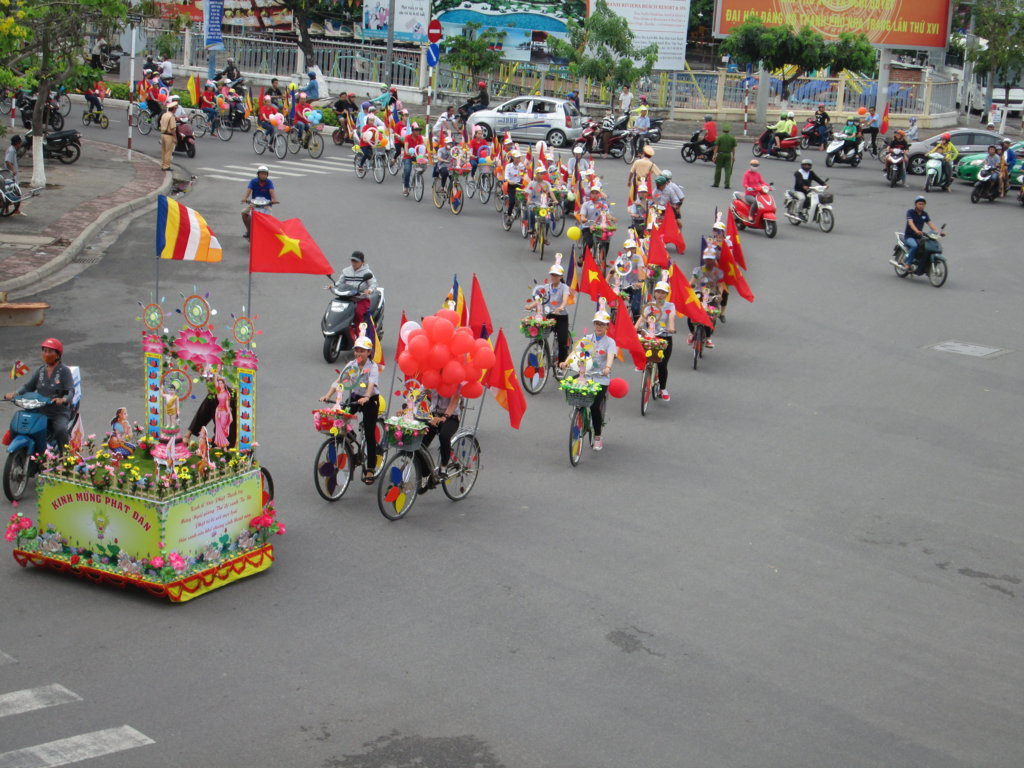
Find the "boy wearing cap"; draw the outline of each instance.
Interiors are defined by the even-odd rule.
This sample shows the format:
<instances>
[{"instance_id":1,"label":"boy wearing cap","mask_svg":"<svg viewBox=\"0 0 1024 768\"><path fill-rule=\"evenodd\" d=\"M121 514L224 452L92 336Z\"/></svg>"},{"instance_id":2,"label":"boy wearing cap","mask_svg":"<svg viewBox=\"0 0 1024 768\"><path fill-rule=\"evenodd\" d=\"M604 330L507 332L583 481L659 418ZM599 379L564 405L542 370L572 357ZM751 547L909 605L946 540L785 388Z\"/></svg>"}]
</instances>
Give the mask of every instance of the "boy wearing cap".
<instances>
[{"instance_id":1,"label":"boy wearing cap","mask_svg":"<svg viewBox=\"0 0 1024 768\"><path fill-rule=\"evenodd\" d=\"M675 317L676 313L674 303L667 300L670 290L669 284L665 281L659 281L654 287L654 300L645 307L641 317L636 320L635 326L638 331L642 331L650 325L656 336L665 340L666 344L661 359L657 364L662 400L670 401L670 395L667 389L668 374L668 364L672 351L672 336L675 332ZM654 323L648 323L652 318Z\"/></svg>"},{"instance_id":2,"label":"boy wearing cap","mask_svg":"<svg viewBox=\"0 0 1024 768\"><path fill-rule=\"evenodd\" d=\"M563 254L555 253L555 262L549 270L548 281L548 291L543 299L534 299L527 303L526 309L536 308L535 302L542 301L541 308L546 318L555 320L554 332L557 346L557 363L562 364L568 356L569 340L569 327L567 309L571 295L571 290L564 280L564 268L561 264Z\"/></svg>"}]
</instances>

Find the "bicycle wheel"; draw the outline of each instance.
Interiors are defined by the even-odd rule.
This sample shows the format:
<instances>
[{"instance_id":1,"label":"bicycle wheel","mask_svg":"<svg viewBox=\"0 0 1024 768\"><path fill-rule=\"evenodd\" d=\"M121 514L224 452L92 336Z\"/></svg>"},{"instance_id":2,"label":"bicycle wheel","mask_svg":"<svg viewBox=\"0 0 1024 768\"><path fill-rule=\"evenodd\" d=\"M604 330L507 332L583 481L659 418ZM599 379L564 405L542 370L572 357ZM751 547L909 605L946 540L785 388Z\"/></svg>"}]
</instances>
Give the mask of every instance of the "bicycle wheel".
<instances>
[{"instance_id":1,"label":"bicycle wheel","mask_svg":"<svg viewBox=\"0 0 1024 768\"><path fill-rule=\"evenodd\" d=\"M424 188L423 173L419 172L414 175L412 186L414 199L418 202L421 202L424 194Z\"/></svg>"},{"instance_id":2,"label":"bicycle wheel","mask_svg":"<svg viewBox=\"0 0 1024 768\"><path fill-rule=\"evenodd\" d=\"M534 339L525 347L520 366L520 379L526 392L532 395L540 393L546 384L550 373L550 360L547 345L540 339Z\"/></svg>"},{"instance_id":3,"label":"bicycle wheel","mask_svg":"<svg viewBox=\"0 0 1024 768\"><path fill-rule=\"evenodd\" d=\"M420 473L414 454L406 451L401 451L392 456L385 465L378 483L377 493L378 505L383 516L390 521L398 520L405 516L412 507L417 497L420 481Z\"/></svg>"},{"instance_id":4,"label":"bicycle wheel","mask_svg":"<svg viewBox=\"0 0 1024 768\"><path fill-rule=\"evenodd\" d=\"M653 384L653 378L652 371L653 365L649 363L645 367L642 380L641 393L641 415L646 416L651 397Z\"/></svg>"},{"instance_id":5,"label":"bicycle wheel","mask_svg":"<svg viewBox=\"0 0 1024 768\"><path fill-rule=\"evenodd\" d=\"M379 477L388 458L389 448L386 424L383 417L379 416L376 422L375 431L375 438L377 449L377 458L375 467L373 469L375 481Z\"/></svg>"},{"instance_id":6,"label":"bicycle wheel","mask_svg":"<svg viewBox=\"0 0 1024 768\"><path fill-rule=\"evenodd\" d=\"M257 155L261 155L266 151L268 144L267 136L263 130L258 130L253 133L252 139L252 143L254 151Z\"/></svg>"},{"instance_id":7,"label":"bicycle wheel","mask_svg":"<svg viewBox=\"0 0 1024 768\"><path fill-rule=\"evenodd\" d=\"M440 176L433 178L432 189L432 196L435 207L439 209L443 208L447 201L446 191L445 186L442 182Z\"/></svg>"},{"instance_id":8,"label":"bicycle wheel","mask_svg":"<svg viewBox=\"0 0 1024 768\"><path fill-rule=\"evenodd\" d=\"M636 155L636 145L634 141L627 141L625 145L622 158L626 165L631 165Z\"/></svg>"},{"instance_id":9,"label":"bicycle wheel","mask_svg":"<svg viewBox=\"0 0 1024 768\"><path fill-rule=\"evenodd\" d=\"M520 222L520 232L524 240L527 239L529 235L529 216L528 211L524 210L522 206L517 206L516 211L515 210Z\"/></svg>"},{"instance_id":10,"label":"bicycle wheel","mask_svg":"<svg viewBox=\"0 0 1024 768\"><path fill-rule=\"evenodd\" d=\"M92 113L86 109L82 116L82 121L83 127L88 127L92 121Z\"/></svg>"},{"instance_id":11,"label":"bicycle wheel","mask_svg":"<svg viewBox=\"0 0 1024 768\"><path fill-rule=\"evenodd\" d=\"M451 459L448 476L442 481L442 489L449 499L456 501L466 497L470 492L475 484L481 465L480 456L481 452L479 444L474 435L470 434L464 434L456 437L452 444Z\"/></svg>"},{"instance_id":12,"label":"bicycle wheel","mask_svg":"<svg viewBox=\"0 0 1024 768\"><path fill-rule=\"evenodd\" d=\"M563 233L565 226L565 213L564 208L561 203L556 203L552 211L552 215L549 228L549 234L553 237L559 237Z\"/></svg>"},{"instance_id":13,"label":"bicycle wheel","mask_svg":"<svg viewBox=\"0 0 1024 768\"><path fill-rule=\"evenodd\" d=\"M321 157L324 147L324 143L319 133L313 132L310 137L307 148L310 156L315 159Z\"/></svg>"},{"instance_id":14,"label":"bicycle wheel","mask_svg":"<svg viewBox=\"0 0 1024 768\"><path fill-rule=\"evenodd\" d=\"M366 163L361 153L356 153L353 157L354 169L356 176L361 179L365 177L366 173Z\"/></svg>"},{"instance_id":15,"label":"bicycle wheel","mask_svg":"<svg viewBox=\"0 0 1024 768\"><path fill-rule=\"evenodd\" d=\"M465 188L467 197L471 199L475 197L478 187L476 177L473 175L467 175L466 178Z\"/></svg>"},{"instance_id":16,"label":"bicycle wheel","mask_svg":"<svg viewBox=\"0 0 1024 768\"><path fill-rule=\"evenodd\" d=\"M147 112L140 112L137 125L140 135L148 135L151 131L153 127L153 117Z\"/></svg>"},{"instance_id":17,"label":"bicycle wheel","mask_svg":"<svg viewBox=\"0 0 1024 768\"><path fill-rule=\"evenodd\" d=\"M98 121L101 128L105 130L109 127L109 119L107 115L101 113L99 116Z\"/></svg>"},{"instance_id":18,"label":"bicycle wheel","mask_svg":"<svg viewBox=\"0 0 1024 768\"><path fill-rule=\"evenodd\" d=\"M537 240L538 246L537 250L539 254L539 259L543 262L545 247L548 237L548 224L546 219L537 220Z\"/></svg>"},{"instance_id":19,"label":"bicycle wheel","mask_svg":"<svg viewBox=\"0 0 1024 768\"><path fill-rule=\"evenodd\" d=\"M294 127L287 133L287 150L292 154L297 154L301 147L301 140L298 132Z\"/></svg>"},{"instance_id":20,"label":"bicycle wheel","mask_svg":"<svg viewBox=\"0 0 1024 768\"><path fill-rule=\"evenodd\" d=\"M273 141L273 149L274 153L278 159L283 160L285 157L288 150L286 140L283 134L275 133Z\"/></svg>"},{"instance_id":21,"label":"bicycle wheel","mask_svg":"<svg viewBox=\"0 0 1024 768\"><path fill-rule=\"evenodd\" d=\"M507 208L507 196L498 191L496 191L494 195L494 206L496 211L500 213Z\"/></svg>"},{"instance_id":22,"label":"bicycle wheel","mask_svg":"<svg viewBox=\"0 0 1024 768\"><path fill-rule=\"evenodd\" d=\"M505 231L510 231L514 220L513 215L511 215L506 211L502 211L501 216L501 220L502 226Z\"/></svg>"},{"instance_id":23,"label":"bicycle wheel","mask_svg":"<svg viewBox=\"0 0 1024 768\"><path fill-rule=\"evenodd\" d=\"M698 362L702 355L705 332L705 328L702 324L697 324L694 331L693 338L693 368L695 371L698 367Z\"/></svg>"},{"instance_id":24,"label":"bicycle wheel","mask_svg":"<svg viewBox=\"0 0 1024 768\"><path fill-rule=\"evenodd\" d=\"M209 129L209 123L204 113L196 112L189 117L189 123L197 139L205 136Z\"/></svg>"},{"instance_id":25,"label":"bicycle wheel","mask_svg":"<svg viewBox=\"0 0 1024 768\"><path fill-rule=\"evenodd\" d=\"M338 441L333 438L328 438L321 445L316 455L314 463L314 483L317 491L321 497L328 501L335 501L342 496L350 485L356 461L355 457Z\"/></svg>"},{"instance_id":26,"label":"bicycle wheel","mask_svg":"<svg viewBox=\"0 0 1024 768\"><path fill-rule=\"evenodd\" d=\"M579 407L575 407L571 415L569 435L569 456L571 466L575 467L579 462L582 456L583 444L587 431L587 427L583 408Z\"/></svg>"},{"instance_id":27,"label":"bicycle wheel","mask_svg":"<svg viewBox=\"0 0 1024 768\"><path fill-rule=\"evenodd\" d=\"M373 156L373 176L375 181L379 184L383 182L386 172L386 163L384 155L382 153L376 152Z\"/></svg>"},{"instance_id":28,"label":"bicycle wheel","mask_svg":"<svg viewBox=\"0 0 1024 768\"><path fill-rule=\"evenodd\" d=\"M460 214L464 206L465 196L461 183L458 177L454 177L451 181L451 189L449 193L448 205L451 212L454 216Z\"/></svg>"},{"instance_id":29,"label":"bicycle wheel","mask_svg":"<svg viewBox=\"0 0 1024 768\"><path fill-rule=\"evenodd\" d=\"M480 203L485 205L489 202L493 189L494 179L493 174L487 173L482 176L478 182L479 198Z\"/></svg>"},{"instance_id":30,"label":"bicycle wheel","mask_svg":"<svg viewBox=\"0 0 1024 768\"><path fill-rule=\"evenodd\" d=\"M62 116L66 116L70 114L71 108L71 102L67 93L61 93L58 98L59 110Z\"/></svg>"},{"instance_id":31,"label":"bicycle wheel","mask_svg":"<svg viewBox=\"0 0 1024 768\"><path fill-rule=\"evenodd\" d=\"M401 153L395 148L387 158L387 169L390 175L396 176L401 168Z\"/></svg>"},{"instance_id":32,"label":"bicycle wheel","mask_svg":"<svg viewBox=\"0 0 1024 768\"><path fill-rule=\"evenodd\" d=\"M217 137L222 141L227 142L232 138L234 130L230 123L218 116L213 125L213 129Z\"/></svg>"}]
</instances>

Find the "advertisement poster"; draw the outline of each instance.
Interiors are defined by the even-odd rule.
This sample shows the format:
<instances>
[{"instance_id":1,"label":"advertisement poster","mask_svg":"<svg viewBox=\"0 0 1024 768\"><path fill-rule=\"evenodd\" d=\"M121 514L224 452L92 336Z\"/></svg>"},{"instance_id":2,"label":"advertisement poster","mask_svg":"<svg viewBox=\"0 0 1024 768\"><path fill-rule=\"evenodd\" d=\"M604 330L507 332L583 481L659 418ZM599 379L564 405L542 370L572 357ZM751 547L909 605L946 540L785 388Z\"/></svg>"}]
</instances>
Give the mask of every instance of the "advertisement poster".
<instances>
[{"instance_id":1,"label":"advertisement poster","mask_svg":"<svg viewBox=\"0 0 1024 768\"><path fill-rule=\"evenodd\" d=\"M426 27L430 19L430 0L395 0L394 39L402 42L427 43ZM363 5L362 38L387 39L390 19L388 19L389 5L388 0L364 0Z\"/></svg>"},{"instance_id":2,"label":"advertisement poster","mask_svg":"<svg viewBox=\"0 0 1024 768\"><path fill-rule=\"evenodd\" d=\"M197 0L196 5L202 9L208 18L206 5L212 6L209 13L214 13L214 8L219 7L223 25L230 28L229 32L239 33L261 30L291 30L293 17L291 10L282 6L275 0Z\"/></svg>"},{"instance_id":3,"label":"advertisement poster","mask_svg":"<svg viewBox=\"0 0 1024 768\"><path fill-rule=\"evenodd\" d=\"M687 37L690 9L690 0L607 0L607 5L612 12L626 19L634 35L634 45L640 49L655 42L658 46L658 59L655 65L656 70L683 70L685 65Z\"/></svg>"},{"instance_id":4,"label":"advertisement poster","mask_svg":"<svg viewBox=\"0 0 1024 768\"><path fill-rule=\"evenodd\" d=\"M773 27L787 22L796 28L806 25L830 39L836 39L841 32L864 33L873 44L887 47L922 49L930 48L945 49L948 40L950 13L950 0L719 0L716 4L715 35L723 37L751 15L758 15L766 25Z\"/></svg>"},{"instance_id":5,"label":"advertisement poster","mask_svg":"<svg viewBox=\"0 0 1024 768\"><path fill-rule=\"evenodd\" d=\"M222 29L224 8L224 0L204 0L203 7L204 29L204 45L207 50L224 50Z\"/></svg>"},{"instance_id":6,"label":"advertisement poster","mask_svg":"<svg viewBox=\"0 0 1024 768\"><path fill-rule=\"evenodd\" d=\"M465 34L465 25L472 22L482 26L478 32L493 29L506 34L493 48L502 52L506 60L527 62L540 65L554 64L548 42L550 37L568 38L566 20L582 21L587 8L584 0L566 0L562 2L521 2L509 0L495 0L491 2L468 2L456 0L440 0L434 4L434 15L442 24L444 37L454 37Z\"/></svg>"}]
</instances>

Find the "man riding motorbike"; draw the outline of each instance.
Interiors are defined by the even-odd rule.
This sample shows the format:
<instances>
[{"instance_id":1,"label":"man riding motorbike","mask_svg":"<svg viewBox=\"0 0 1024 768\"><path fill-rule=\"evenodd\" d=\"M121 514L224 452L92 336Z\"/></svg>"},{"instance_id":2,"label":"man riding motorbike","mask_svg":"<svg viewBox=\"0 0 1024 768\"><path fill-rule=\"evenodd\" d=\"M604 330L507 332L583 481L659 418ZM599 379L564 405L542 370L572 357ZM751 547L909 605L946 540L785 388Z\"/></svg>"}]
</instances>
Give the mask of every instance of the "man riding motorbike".
<instances>
[{"instance_id":1,"label":"man riding motorbike","mask_svg":"<svg viewBox=\"0 0 1024 768\"><path fill-rule=\"evenodd\" d=\"M485 109L489 106L489 94L488 94L486 81L480 80L478 84L479 91L476 97L471 99L472 105L469 110L470 114Z\"/></svg>"},{"instance_id":2,"label":"man riding motorbike","mask_svg":"<svg viewBox=\"0 0 1024 768\"><path fill-rule=\"evenodd\" d=\"M755 158L750 161L748 170L744 172L742 181L743 193L743 199L750 205L748 215L749 220L754 221L757 208L757 204L756 195L763 187L768 185L759 171L760 161ZM741 193L735 193L737 197Z\"/></svg>"},{"instance_id":3,"label":"man riding motorbike","mask_svg":"<svg viewBox=\"0 0 1024 768\"><path fill-rule=\"evenodd\" d=\"M826 150L830 121L830 117L826 111L824 103L819 103L813 117L820 144L820 151Z\"/></svg>"},{"instance_id":4,"label":"man riding motorbike","mask_svg":"<svg viewBox=\"0 0 1024 768\"><path fill-rule=\"evenodd\" d=\"M704 114L704 127L698 140L699 148L698 154L705 154L710 152L717 138L718 132L716 123L711 114Z\"/></svg>"},{"instance_id":5,"label":"man riding motorbike","mask_svg":"<svg viewBox=\"0 0 1024 768\"><path fill-rule=\"evenodd\" d=\"M924 236L924 227L926 223L931 230L941 236L945 236L945 232L937 229L931 221L929 215L925 212L926 200L922 195L915 198L913 209L908 210L906 214L906 225L904 235L904 241L908 248L905 264L900 265L891 259L891 263L897 266L904 266L908 271L912 271L916 268L914 264L916 254L920 241Z\"/></svg>"},{"instance_id":6,"label":"man riding motorbike","mask_svg":"<svg viewBox=\"0 0 1024 768\"><path fill-rule=\"evenodd\" d=\"M815 174L812 169L813 165L812 161L808 159L804 159L801 163L801 168L794 173L794 194L798 202L797 210L801 215L807 204L807 193L812 184L824 185L827 183Z\"/></svg>"},{"instance_id":7,"label":"man riding motorbike","mask_svg":"<svg viewBox=\"0 0 1024 768\"><path fill-rule=\"evenodd\" d=\"M794 113L780 113L780 119L775 125L770 126L774 133L771 151L777 151L781 146L781 141L791 137L795 124L793 119Z\"/></svg>"},{"instance_id":8,"label":"man riding motorbike","mask_svg":"<svg viewBox=\"0 0 1024 768\"><path fill-rule=\"evenodd\" d=\"M41 345L41 358L43 363L31 377L15 392L4 394L4 400L10 400L17 396L32 392L51 399L50 403L39 408L36 412L45 415L48 421L48 432L54 439L60 452L70 441L69 427L70 423L72 397L75 387L71 370L62 362L63 346L59 340L51 337L44 340Z\"/></svg>"}]
</instances>

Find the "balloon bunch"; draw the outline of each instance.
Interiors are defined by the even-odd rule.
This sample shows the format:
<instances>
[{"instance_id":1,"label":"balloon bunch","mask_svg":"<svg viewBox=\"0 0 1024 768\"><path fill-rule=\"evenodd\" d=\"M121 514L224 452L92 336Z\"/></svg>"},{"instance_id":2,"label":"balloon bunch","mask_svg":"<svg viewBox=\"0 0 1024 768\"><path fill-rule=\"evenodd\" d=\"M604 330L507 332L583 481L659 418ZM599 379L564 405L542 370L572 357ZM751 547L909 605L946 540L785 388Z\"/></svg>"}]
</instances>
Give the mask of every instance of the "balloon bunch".
<instances>
[{"instance_id":1,"label":"balloon bunch","mask_svg":"<svg viewBox=\"0 0 1024 768\"><path fill-rule=\"evenodd\" d=\"M283 127L285 123L285 119L284 115L279 112L269 115L269 121L273 127L279 128Z\"/></svg>"},{"instance_id":2,"label":"balloon bunch","mask_svg":"<svg viewBox=\"0 0 1024 768\"><path fill-rule=\"evenodd\" d=\"M318 109L314 109L308 111L306 115L307 118L312 125L317 125L321 123L323 118L322 111Z\"/></svg>"},{"instance_id":3,"label":"balloon bunch","mask_svg":"<svg viewBox=\"0 0 1024 768\"><path fill-rule=\"evenodd\" d=\"M441 397L451 397L458 393L465 398L476 398L483 394L482 375L497 362L494 352L487 340L474 338L471 329L457 326L459 316L452 309L444 309L431 316L425 317L421 325L414 321L406 322L400 330L400 336L407 348L398 356L398 365L406 377L415 377L425 388L435 390Z\"/></svg>"}]
</instances>

